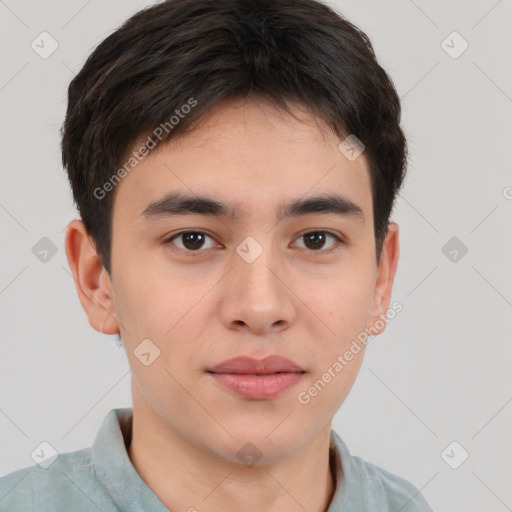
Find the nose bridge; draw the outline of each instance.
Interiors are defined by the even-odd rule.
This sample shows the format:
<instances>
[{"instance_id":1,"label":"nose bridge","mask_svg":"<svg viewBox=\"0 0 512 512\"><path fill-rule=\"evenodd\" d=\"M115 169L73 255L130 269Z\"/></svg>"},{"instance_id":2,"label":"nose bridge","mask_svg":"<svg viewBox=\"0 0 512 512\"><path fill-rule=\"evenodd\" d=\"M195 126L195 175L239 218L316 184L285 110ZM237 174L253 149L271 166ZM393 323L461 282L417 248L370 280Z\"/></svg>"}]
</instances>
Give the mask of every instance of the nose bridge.
<instances>
[{"instance_id":1,"label":"nose bridge","mask_svg":"<svg viewBox=\"0 0 512 512\"><path fill-rule=\"evenodd\" d=\"M278 265L276 258L276 252L273 246L272 233L260 233L248 236L236 247L235 266L236 270L240 272L240 280L238 281L242 286L249 285L251 288L258 287L262 289L269 286L273 288L277 286L275 274L275 269Z\"/></svg>"},{"instance_id":2,"label":"nose bridge","mask_svg":"<svg viewBox=\"0 0 512 512\"><path fill-rule=\"evenodd\" d=\"M236 248L236 254L234 254L233 267L234 276L231 282L231 288L224 298L223 311L223 322L231 327L243 324L253 331L266 332L274 325L281 325L290 323L294 316L294 309L286 288L279 277L280 268L279 255L274 246L272 234L262 232L255 235L247 236Z\"/></svg>"}]
</instances>

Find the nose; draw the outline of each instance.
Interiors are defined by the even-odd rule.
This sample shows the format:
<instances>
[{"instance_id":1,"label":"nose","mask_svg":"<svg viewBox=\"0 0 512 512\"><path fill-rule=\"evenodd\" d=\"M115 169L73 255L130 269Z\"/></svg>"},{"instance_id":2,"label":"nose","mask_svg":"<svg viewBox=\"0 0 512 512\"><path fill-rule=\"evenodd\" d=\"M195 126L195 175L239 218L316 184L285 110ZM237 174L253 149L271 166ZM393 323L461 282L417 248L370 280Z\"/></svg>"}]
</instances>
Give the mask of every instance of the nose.
<instances>
[{"instance_id":1,"label":"nose","mask_svg":"<svg viewBox=\"0 0 512 512\"><path fill-rule=\"evenodd\" d=\"M293 323L296 317L296 309L294 305L294 295L287 281L287 277L283 265L279 263L277 256L269 245L258 244L263 250L255 259L245 256L244 249L254 250L254 247L240 245L239 252L233 254L233 265L222 301L221 310L221 320L227 328L257 335L271 335L287 328Z\"/></svg>"}]
</instances>

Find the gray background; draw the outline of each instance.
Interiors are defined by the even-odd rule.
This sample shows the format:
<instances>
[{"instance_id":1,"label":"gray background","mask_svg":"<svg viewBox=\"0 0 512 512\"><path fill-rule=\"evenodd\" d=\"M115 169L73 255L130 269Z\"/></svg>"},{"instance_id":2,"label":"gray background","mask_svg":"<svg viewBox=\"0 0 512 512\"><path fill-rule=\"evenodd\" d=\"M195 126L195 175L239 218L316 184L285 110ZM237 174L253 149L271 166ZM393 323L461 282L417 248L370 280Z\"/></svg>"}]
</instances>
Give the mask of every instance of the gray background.
<instances>
[{"instance_id":1,"label":"gray background","mask_svg":"<svg viewBox=\"0 0 512 512\"><path fill-rule=\"evenodd\" d=\"M387 327L386 332L372 340L357 382L332 425L342 435L352 452L415 483L436 511L512 511L512 371L512 257L512 175L511 170L512 100L511 37L512 5L511 0L447 1L342 1L332 4L370 36L381 64L389 71L403 100L403 122L411 152L409 174L393 217L401 227L401 257L392 299L403 303L403 310ZM68 222L77 216L59 156L59 131L65 111L67 86L94 46L147 1L31 1L0 0L1 64L0 68L1 158L0 218L3 244L0 275L1 338L0 377L0 475L35 463L29 455L41 441L49 441L60 453L89 446L109 409L130 406L130 374L125 354L113 338L92 330L77 298L64 251L64 231ZM30 46L46 30L60 45L53 54L44 60ZM470 45L457 59L447 54L441 43L456 30ZM57 254L42 263L31 249L44 236L56 246ZM470 457L455 470L440 455L453 440L461 445L444 457L455 466L464 448ZM442 249L452 237L457 237L457 261L451 261ZM462 40L451 37L443 44L451 53L460 51ZM461 243L469 250L461 259Z\"/></svg>"}]
</instances>

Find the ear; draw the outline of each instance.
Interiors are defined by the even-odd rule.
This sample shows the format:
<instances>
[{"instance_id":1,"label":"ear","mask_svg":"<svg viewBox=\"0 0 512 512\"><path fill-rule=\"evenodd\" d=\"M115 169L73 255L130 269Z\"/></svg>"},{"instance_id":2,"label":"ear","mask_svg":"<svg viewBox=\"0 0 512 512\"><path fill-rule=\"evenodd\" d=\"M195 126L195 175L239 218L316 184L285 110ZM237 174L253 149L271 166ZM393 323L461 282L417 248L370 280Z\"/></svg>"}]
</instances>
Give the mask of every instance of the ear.
<instances>
[{"instance_id":1,"label":"ear","mask_svg":"<svg viewBox=\"0 0 512 512\"><path fill-rule=\"evenodd\" d=\"M381 322L387 317L386 312L388 311L391 298L393 284L399 257L399 226L394 222L390 222L388 226L388 231L383 244L380 260L378 266L375 292L369 327L377 334L382 333L385 329L387 321ZM379 329L377 325L383 325ZM378 319L382 321L377 323Z\"/></svg>"},{"instance_id":2,"label":"ear","mask_svg":"<svg viewBox=\"0 0 512 512\"><path fill-rule=\"evenodd\" d=\"M114 334L119 333L119 327L114 312L113 292L110 279L99 258L94 241L88 234L82 220L73 220L67 227L65 239L65 249L69 265L72 272L80 302L88 317L90 325L97 331L106 334Z\"/></svg>"}]
</instances>

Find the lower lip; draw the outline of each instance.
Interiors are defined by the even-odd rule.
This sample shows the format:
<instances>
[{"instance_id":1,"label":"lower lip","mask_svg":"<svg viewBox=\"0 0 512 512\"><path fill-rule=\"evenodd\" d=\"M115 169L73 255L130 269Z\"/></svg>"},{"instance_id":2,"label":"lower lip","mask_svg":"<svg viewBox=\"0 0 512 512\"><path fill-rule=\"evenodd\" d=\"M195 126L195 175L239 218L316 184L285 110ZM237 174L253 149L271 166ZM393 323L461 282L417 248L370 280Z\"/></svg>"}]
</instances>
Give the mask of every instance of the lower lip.
<instances>
[{"instance_id":1,"label":"lower lip","mask_svg":"<svg viewBox=\"0 0 512 512\"><path fill-rule=\"evenodd\" d=\"M273 398L290 388L296 385L302 378L304 373L293 372L289 373L280 373L263 375L233 374L222 374L210 373L215 380L228 389L245 398L256 400L260 400Z\"/></svg>"}]
</instances>

